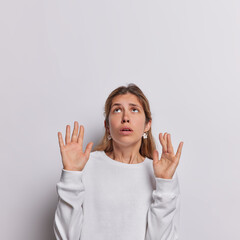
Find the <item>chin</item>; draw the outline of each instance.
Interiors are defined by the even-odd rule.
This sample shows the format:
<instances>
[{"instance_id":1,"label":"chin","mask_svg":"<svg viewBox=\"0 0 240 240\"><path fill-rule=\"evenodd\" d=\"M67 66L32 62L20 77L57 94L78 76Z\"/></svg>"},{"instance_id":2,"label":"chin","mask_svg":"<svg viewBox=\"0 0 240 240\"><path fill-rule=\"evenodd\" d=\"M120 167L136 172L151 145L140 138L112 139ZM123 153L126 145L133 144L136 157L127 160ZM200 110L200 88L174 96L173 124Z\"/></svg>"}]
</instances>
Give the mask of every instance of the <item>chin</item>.
<instances>
[{"instance_id":1,"label":"chin","mask_svg":"<svg viewBox=\"0 0 240 240\"><path fill-rule=\"evenodd\" d=\"M141 138L139 141L139 139L135 140L128 138L127 140L127 136L126 138L121 138L121 141L120 139L114 140L115 144L118 145L126 146L127 147L131 145L135 145L139 143L140 140L141 142Z\"/></svg>"}]
</instances>

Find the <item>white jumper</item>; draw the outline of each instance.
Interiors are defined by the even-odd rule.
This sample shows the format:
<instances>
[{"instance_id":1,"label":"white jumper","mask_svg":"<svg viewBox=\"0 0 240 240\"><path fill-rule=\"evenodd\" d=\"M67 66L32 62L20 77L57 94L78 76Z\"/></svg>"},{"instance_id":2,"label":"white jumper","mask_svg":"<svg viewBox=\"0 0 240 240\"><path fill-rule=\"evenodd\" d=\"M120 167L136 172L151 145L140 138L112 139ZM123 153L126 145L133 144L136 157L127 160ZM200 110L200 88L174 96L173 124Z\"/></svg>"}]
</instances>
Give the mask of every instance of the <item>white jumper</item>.
<instances>
[{"instance_id":1,"label":"white jumper","mask_svg":"<svg viewBox=\"0 0 240 240\"><path fill-rule=\"evenodd\" d=\"M62 169L60 181L57 183L58 203L55 215L53 227L56 239L59 240L175 240L179 239L179 228L180 222L179 220L180 194L177 174L176 171L172 179L155 178L153 167L153 159L145 158L143 162L135 164L130 164L119 162L108 157L104 151L96 151L90 153L89 159L82 171L69 171Z\"/></svg>"}]
</instances>

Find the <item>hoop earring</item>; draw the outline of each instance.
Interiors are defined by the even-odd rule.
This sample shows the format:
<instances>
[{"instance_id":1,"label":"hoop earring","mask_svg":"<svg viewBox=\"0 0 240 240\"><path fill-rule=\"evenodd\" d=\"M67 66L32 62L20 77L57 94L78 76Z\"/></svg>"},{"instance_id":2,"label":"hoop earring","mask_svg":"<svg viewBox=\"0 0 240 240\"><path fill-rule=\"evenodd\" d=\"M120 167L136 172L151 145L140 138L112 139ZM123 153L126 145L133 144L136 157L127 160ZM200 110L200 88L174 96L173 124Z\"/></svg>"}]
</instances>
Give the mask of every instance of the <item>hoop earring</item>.
<instances>
[{"instance_id":1,"label":"hoop earring","mask_svg":"<svg viewBox=\"0 0 240 240\"><path fill-rule=\"evenodd\" d=\"M147 133L144 132L143 134L143 138L146 139L147 139Z\"/></svg>"},{"instance_id":2,"label":"hoop earring","mask_svg":"<svg viewBox=\"0 0 240 240\"><path fill-rule=\"evenodd\" d=\"M108 135L107 139L110 140L112 139L111 135Z\"/></svg>"}]
</instances>

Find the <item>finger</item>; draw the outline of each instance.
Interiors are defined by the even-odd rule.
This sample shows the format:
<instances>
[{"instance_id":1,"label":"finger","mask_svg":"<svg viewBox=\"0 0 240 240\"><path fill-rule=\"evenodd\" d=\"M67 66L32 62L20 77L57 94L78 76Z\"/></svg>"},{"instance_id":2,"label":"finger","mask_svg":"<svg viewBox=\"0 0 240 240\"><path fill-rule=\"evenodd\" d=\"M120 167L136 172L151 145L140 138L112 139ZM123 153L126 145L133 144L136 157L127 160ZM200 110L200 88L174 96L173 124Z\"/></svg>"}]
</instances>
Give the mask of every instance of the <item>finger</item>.
<instances>
[{"instance_id":1,"label":"finger","mask_svg":"<svg viewBox=\"0 0 240 240\"><path fill-rule=\"evenodd\" d=\"M91 142L87 144L84 154L86 154L86 155L88 159L93 145L93 142Z\"/></svg>"},{"instance_id":2,"label":"finger","mask_svg":"<svg viewBox=\"0 0 240 240\"><path fill-rule=\"evenodd\" d=\"M165 132L163 137L164 141L167 141L166 136L167 136L167 132Z\"/></svg>"},{"instance_id":3,"label":"finger","mask_svg":"<svg viewBox=\"0 0 240 240\"><path fill-rule=\"evenodd\" d=\"M61 132L58 132L58 137L60 150L62 150L64 146L64 144Z\"/></svg>"},{"instance_id":4,"label":"finger","mask_svg":"<svg viewBox=\"0 0 240 240\"><path fill-rule=\"evenodd\" d=\"M158 163L159 159L159 154L157 150L155 149L153 152L153 164L154 164Z\"/></svg>"},{"instance_id":5,"label":"finger","mask_svg":"<svg viewBox=\"0 0 240 240\"><path fill-rule=\"evenodd\" d=\"M176 156L179 160L181 155L183 144L183 142L180 142L180 143L177 150Z\"/></svg>"},{"instance_id":6,"label":"finger","mask_svg":"<svg viewBox=\"0 0 240 240\"><path fill-rule=\"evenodd\" d=\"M168 153L170 153L174 154L174 150L171 142L171 135L169 134L167 134L167 149Z\"/></svg>"},{"instance_id":7,"label":"finger","mask_svg":"<svg viewBox=\"0 0 240 240\"><path fill-rule=\"evenodd\" d=\"M78 123L76 120L74 123L74 129L72 135L71 141L73 142L77 142L78 132Z\"/></svg>"},{"instance_id":8,"label":"finger","mask_svg":"<svg viewBox=\"0 0 240 240\"><path fill-rule=\"evenodd\" d=\"M67 125L66 128L66 133L65 140L65 144L71 143L70 142L70 125Z\"/></svg>"},{"instance_id":9,"label":"finger","mask_svg":"<svg viewBox=\"0 0 240 240\"><path fill-rule=\"evenodd\" d=\"M159 139L162 146L162 151L163 153L167 152L167 148L166 141L165 142L163 135L162 137L162 133L159 134Z\"/></svg>"},{"instance_id":10,"label":"finger","mask_svg":"<svg viewBox=\"0 0 240 240\"><path fill-rule=\"evenodd\" d=\"M165 142L166 146L166 149L168 145L167 138L167 132L165 132L163 138Z\"/></svg>"},{"instance_id":11,"label":"finger","mask_svg":"<svg viewBox=\"0 0 240 240\"><path fill-rule=\"evenodd\" d=\"M80 146L80 150L82 151L83 142L84 132L84 126L82 125L80 125L80 130L77 142L78 142Z\"/></svg>"}]
</instances>

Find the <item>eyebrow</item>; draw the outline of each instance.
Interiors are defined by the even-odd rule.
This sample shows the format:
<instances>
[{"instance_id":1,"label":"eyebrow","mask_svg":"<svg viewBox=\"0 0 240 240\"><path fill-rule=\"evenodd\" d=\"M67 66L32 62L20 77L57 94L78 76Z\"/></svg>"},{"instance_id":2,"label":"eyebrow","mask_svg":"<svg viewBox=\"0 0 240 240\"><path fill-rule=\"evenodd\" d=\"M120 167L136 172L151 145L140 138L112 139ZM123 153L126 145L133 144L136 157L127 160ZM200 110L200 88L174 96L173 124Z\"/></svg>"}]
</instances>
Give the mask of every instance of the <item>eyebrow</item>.
<instances>
[{"instance_id":1,"label":"eyebrow","mask_svg":"<svg viewBox=\"0 0 240 240\"><path fill-rule=\"evenodd\" d=\"M142 107L138 105L133 103L129 103L130 106L134 106L137 107L142 108ZM123 104L118 103L114 103L116 104L113 104L111 108L115 106L121 106Z\"/></svg>"}]
</instances>

